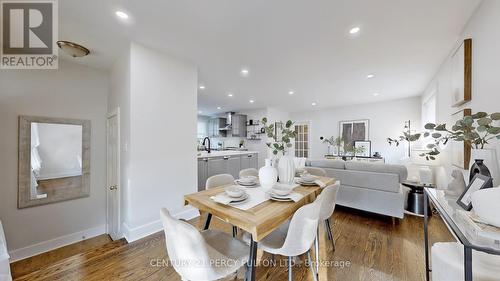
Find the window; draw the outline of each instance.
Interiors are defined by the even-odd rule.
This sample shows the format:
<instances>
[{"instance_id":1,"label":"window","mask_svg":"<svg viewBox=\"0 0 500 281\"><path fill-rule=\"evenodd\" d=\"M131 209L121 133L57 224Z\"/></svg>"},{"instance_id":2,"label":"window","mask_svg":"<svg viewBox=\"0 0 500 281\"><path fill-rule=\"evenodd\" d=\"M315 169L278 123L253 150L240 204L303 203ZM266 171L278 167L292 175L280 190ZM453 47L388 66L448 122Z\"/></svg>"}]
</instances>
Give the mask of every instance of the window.
<instances>
[{"instance_id":1,"label":"window","mask_svg":"<svg viewBox=\"0 0 500 281\"><path fill-rule=\"evenodd\" d=\"M202 139L208 135L207 129L208 125L207 123L208 123L206 119L200 119L199 117L197 124L197 137L198 139Z\"/></svg>"},{"instance_id":2,"label":"window","mask_svg":"<svg viewBox=\"0 0 500 281\"><path fill-rule=\"evenodd\" d=\"M295 126L295 130L297 134L296 136L295 143L295 156L297 157L301 157L308 158L309 156L309 125L307 124L296 124Z\"/></svg>"}]
</instances>

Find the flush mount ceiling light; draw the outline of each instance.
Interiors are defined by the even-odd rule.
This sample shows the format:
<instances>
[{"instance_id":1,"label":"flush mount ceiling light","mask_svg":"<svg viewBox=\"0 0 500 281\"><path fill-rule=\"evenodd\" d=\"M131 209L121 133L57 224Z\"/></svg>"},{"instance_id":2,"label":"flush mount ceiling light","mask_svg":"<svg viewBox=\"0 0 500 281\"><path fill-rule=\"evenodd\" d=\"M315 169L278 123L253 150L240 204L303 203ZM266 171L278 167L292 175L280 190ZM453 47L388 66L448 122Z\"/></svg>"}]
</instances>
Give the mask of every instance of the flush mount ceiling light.
<instances>
[{"instance_id":1,"label":"flush mount ceiling light","mask_svg":"<svg viewBox=\"0 0 500 281\"><path fill-rule=\"evenodd\" d=\"M229 97L233 97L234 96L233 93L228 93L227 96Z\"/></svg>"},{"instance_id":2,"label":"flush mount ceiling light","mask_svg":"<svg viewBox=\"0 0 500 281\"><path fill-rule=\"evenodd\" d=\"M349 33L353 35L359 33L360 29L360 27L356 26L357 27L352 27L349 31Z\"/></svg>"},{"instance_id":3,"label":"flush mount ceiling light","mask_svg":"<svg viewBox=\"0 0 500 281\"><path fill-rule=\"evenodd\" d=\"M293 95L295 92L292 90L291 89L288 93L289 95Z\"/></svg>"},{"instance_id":4,"label":"flush mount ceiling light","mask_svg":"<svg viewBox=\"0 0 500 281\"><path fill-rule=\"evenodd\" d=\"M56 42L59 48L69 55L75 58L76 57L82 57L86 56L91 52L87 48L79 44L67 41L58 41Z\"/></svg>"},{"instance_id":5,"label":"flush mount ceiling light","mask_svg":"<svg viewBox=\"0 0 500 281\"><path fill-rule=\"evenodd\" d=\"M200 84L199 87L200 90L205 90L205 86L202 84Z\"/></svg>"},{"instance_id":6,"label":"flush mount ceiling light","mask_svg":"<svg viewBox=\"0 0 500 281\"><path fill-rule=\"evenodd\" d=\"M312 106L316 106L318 104L316 102L312 102L311 104Z\"/></svg>"},{"instance_id":7,"label":"flush mount ceiling light","mask_svg":"<svg viewBox=\"0 0 500 281\"><path fill-rule=\"evenodd\" d=\"M248 68L242 68L240 71L240 75L243 77L245 77L249 76L249 72Z\"/></svg>"},{"instance_id":8,"label":"flush mount ceiling light","mask_svg":"<svg viewBox=\"0 0 500 281\"><path fill-rule=\"evenodd\" d=\"M255 102L252 98L251 100L250 98L249 103L254 103Z\"/></svg>"},{"instance_id":9,"label":"flush mount ceiling light","mask_svg":"<svg viewBox=\"0 0 500 281\"><path fill-rule=\"evenodd\" d=\"M219 110L221 110L223 108L219 106L219 107L216 108Z\"/></svg>"},{"instance_id":10,"label":"flush mount ceiling light","mask_svg":"<svg viewBox=\"0 0 500 281\"><path fill-rule=\"evenodd\" d=\"M129 15L123 11L121 11L119 10L115 12L115 15L119 18L125 20L129 18Z\"/></svg>"},{"instance_id":11,"label":"flush mount ceiling light","mask_svg":"<svg viewBox=\"0 0 500 281\"><path fill-rule=\"evenodd\" d=\"M200 110L199 109L198 114L202 114L204 112Z\"/></svg>"},{"instance_id":12,"label":"flush mount ceiling light","mask_svg":"<svg viewBox=\"0 0 500 281\"><path fill-rule=\"evenodd\" d=\"M369 74L365 77L368 79L371 79L375 77L375 75L373 74Z\"/></svg>"}]
</instances>

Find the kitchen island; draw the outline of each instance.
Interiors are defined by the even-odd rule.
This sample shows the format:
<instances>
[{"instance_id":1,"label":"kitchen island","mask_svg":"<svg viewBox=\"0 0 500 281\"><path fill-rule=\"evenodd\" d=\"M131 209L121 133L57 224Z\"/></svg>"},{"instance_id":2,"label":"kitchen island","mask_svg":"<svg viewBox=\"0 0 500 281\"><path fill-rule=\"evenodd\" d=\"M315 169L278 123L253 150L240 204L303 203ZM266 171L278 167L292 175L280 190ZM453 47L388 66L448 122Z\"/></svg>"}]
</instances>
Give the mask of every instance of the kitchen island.
<instances>
[{"instance_id":1,"label":"kitchen island","mask_svg":"<svg viewBox=\"0 0 500 281\"><path fill-rule=\"evenodd\" d=\"M207 178L217 174L231 174L234 178L238 178L240 170L250 168L258 169L258 152L254 151L234 151L211 151L211 153L204 151L198 152L198 190L200 191L205 189L205 185Z\"/></svg>"}]
</instances>

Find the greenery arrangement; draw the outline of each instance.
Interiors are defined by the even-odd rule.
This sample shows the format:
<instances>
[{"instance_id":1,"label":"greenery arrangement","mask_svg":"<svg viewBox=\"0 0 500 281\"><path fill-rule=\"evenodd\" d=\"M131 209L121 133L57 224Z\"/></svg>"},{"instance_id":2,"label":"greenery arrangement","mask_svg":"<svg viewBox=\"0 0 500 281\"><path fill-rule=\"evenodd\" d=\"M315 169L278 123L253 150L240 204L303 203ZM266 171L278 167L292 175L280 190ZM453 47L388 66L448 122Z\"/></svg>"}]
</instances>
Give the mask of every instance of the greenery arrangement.
<instances>
[{"instance_id":1,"label":"greenery arrangement","mask_svg":"<svg viewBox=\"0 0 500 281\"><path fill-rule=\"evenodd\" d=\"M287 149L292 147L292 140L296 138L296 133L294 129L294 123L290 120L283 124L282 122L277 122L276 124L282 124L275 129L275 124L268 124L268 120L265 116L262 120L262 124L265 129L266 134L268 138L274 140L265 144L273 151L273 155L277 155L281 153L285 154L286 150ZM279 134L276 133L277 130L279 130Z\"/></svg>"},{"instance_id":2,"label":"greenery arrangement","mask_svg":"<svg viewBox=\"0 0 500 281\"><path fill-rule=\"evenodd\" d=\"M485 145L494 139L500 139L500 127L495 125L500 118L500 113L498 112L490 114L483 112L479 112L470 116L466 116L456 122L451 129L447 129L446 124L441 124L427 123L424 127L427 131L424 133L417 133L412 135L409 131L403 133L403 135L396 139L390 138L387 139L390 145L395 144L398 146L401 141L413 142L419 140L421 136L433 138L433 143L427 144L428 152L420 154L421 157L425 157L428 160L436 160L436 156L440 154L440 145L446 145L450 140L462 142L476 149L484 149Z\"/></svg>"},{"instance_id":3,"label":"greenery arrangement","mask_svg":"<svg viewBox=\"0 0 500 281\"><path fill-rule=\"evenodd\" d=\"M466 116L456 122L451 129L447 129L446 124L439 124L429 123L425 125L426 132L424 133L424 137L430 136L434 139L434 143L427 144L427 148L432 151L419 155L429 160L435 160L436 155L440 154L439 147L441 144L446 145L450 140L463 142L475 149L484 149L485 145L494 139L500 139L500 127L495 126L495 121L500 120L500 113L498 112L490 114L483 112L479 112L470 116Z\"/></svg>"}]
</instances>

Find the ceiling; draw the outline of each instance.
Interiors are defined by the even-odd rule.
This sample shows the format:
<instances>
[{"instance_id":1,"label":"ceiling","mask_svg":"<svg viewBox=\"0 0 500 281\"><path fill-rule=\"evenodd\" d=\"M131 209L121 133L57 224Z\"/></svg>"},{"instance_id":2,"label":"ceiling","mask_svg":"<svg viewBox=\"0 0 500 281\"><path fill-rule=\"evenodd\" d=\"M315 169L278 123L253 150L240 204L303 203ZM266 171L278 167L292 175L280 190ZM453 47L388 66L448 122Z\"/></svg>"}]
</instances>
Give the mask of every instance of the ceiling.
<instances>
[{"instance_id":1,"label":"ceiling","mask_svg":"<svg viewBox=\"0 0 500 281\"><path fill-rule=\"evenodd\" d=\"M78 62L95 67L108 68L126 49L128 42L135 41L191 62L198 66L199 80L206 88L198 93L199 107L205 114L270 106L296 111L380 101L420 95L456 42L465 24L481 0L248 0L142 0L103 1L99 0L59 0L60 39L78 42L90 48L92 55ZM126 21L120 20L113 14L117 9L127 12L131 17ZM357 25L362 30L355 35L350 35L349 30ZM241 77L240 70L244 67L250 71L248 77ZM373 79L365 78L370 73L376 74ZM230 91L234 97L227 97Z\"/></svg>"}]
</instances>

